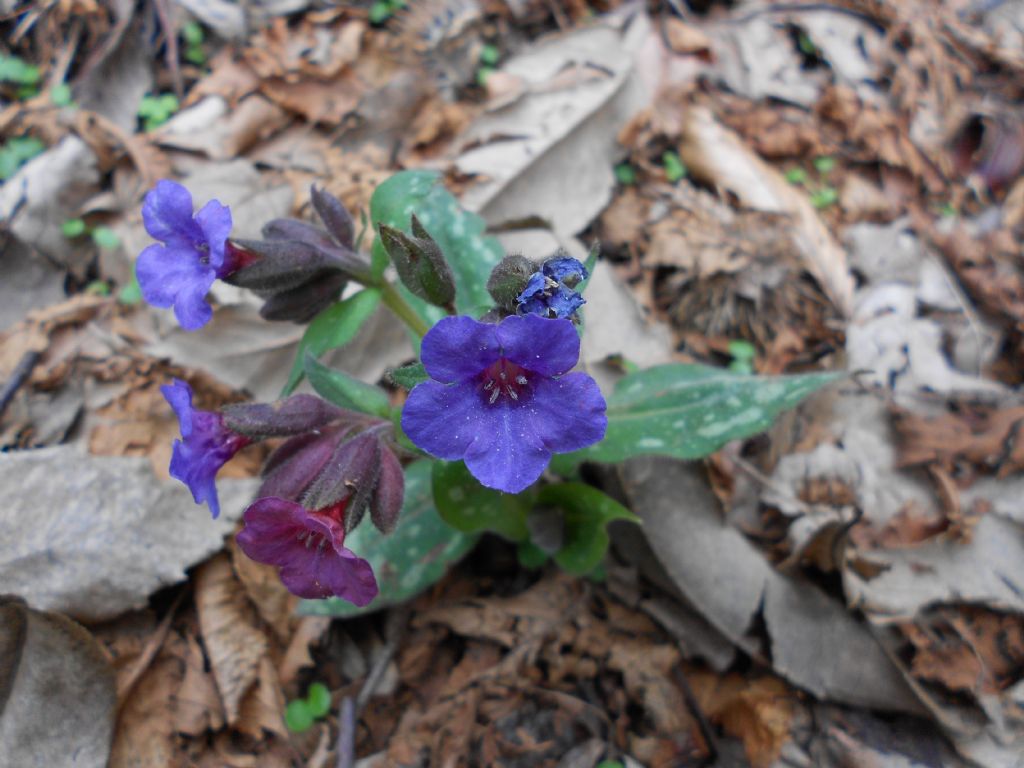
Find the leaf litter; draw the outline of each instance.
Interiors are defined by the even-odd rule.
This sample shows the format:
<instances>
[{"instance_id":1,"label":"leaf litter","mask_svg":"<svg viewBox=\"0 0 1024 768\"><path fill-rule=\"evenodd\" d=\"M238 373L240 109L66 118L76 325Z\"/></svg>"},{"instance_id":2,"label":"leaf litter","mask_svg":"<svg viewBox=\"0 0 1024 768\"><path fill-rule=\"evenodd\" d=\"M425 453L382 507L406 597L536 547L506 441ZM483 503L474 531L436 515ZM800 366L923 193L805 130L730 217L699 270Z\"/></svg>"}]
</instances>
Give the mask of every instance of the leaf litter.
<instances>
[{"instance_id":1,"label":"leaf litter","mask_svg":"<svg viewBox=\"0 0 1024 768\"><path fill-rule=\"evenodd\" d=\"M653 766L718 761L934 765L1011 765L1022 745L1020 485L1021 220L1019 80L1024 54L1008 5L962 11L954 3L689 10L671 2L655 17L615 3L437 2L459 15L433 42L422 43L423 19L373 23L360 8L311 9L303 2L254 4L250 14L206 0L181 5L223 39L207 38L205 65L165 64L124 12L110 17L91 6L76 28L60 5L11 26L10 48L70 82L82 105L57 108L38 97L5 103L0 121L9 134L37 136L47 149L4 183L0 209L17 246L18 276L48 275L22 307L5 304L0 379L17 383L0 408L0 486L8 496L0 588L29 602L6 601L1 679L15 682L0 714L5 734L18 733L41 700L25 671L54 657L95 702L66 696L65 731L17 736L18 747L45 750L71 734L116 765L326 765L335 759L336 714L305 735L286 731L283 705L323 680L335 696L359 698L357 754L381 765L595 765L603 759ZM854 376L781 420L764 436L726 446L700 467L641 460L605 482L632 501L649 548L618 546L607 585L520 569L508 547L491 540L410 605L342 622L299 616L274 577L225 546L263 455L251 450L233 462L221 521L196 520L189 498L164 480L172 425L157 387L185 375L209 404L276 395L300 335L292 327L255 326L255 304L220 290L213 334L186 337L154 313L82 290L94 280L115 291L131 279L131 256L145 244L136 211L140 195L160 176L185 176L234 209L252 234L267 216L310 215L296 203L316 181L359 211L395 164L438 167L508 244L541 256L599 238L606 257L594 276L585 361L611 388L621 362L731 362L736 339L751 343L758 372L855 371ZM341 365L371 381L412 356L399 331L374 325ZM170 93L181 82L184 108L161 128L144 133L131 108L145 82ZM60 225L75 217L114 228L124 246L102 250L64 236ZM500 46L498 65L475 85L482 42ZM666 152L681 159L685 175L668 171ZM614 173L625 162L635 181Z\"/></svg>"}]
</instances>

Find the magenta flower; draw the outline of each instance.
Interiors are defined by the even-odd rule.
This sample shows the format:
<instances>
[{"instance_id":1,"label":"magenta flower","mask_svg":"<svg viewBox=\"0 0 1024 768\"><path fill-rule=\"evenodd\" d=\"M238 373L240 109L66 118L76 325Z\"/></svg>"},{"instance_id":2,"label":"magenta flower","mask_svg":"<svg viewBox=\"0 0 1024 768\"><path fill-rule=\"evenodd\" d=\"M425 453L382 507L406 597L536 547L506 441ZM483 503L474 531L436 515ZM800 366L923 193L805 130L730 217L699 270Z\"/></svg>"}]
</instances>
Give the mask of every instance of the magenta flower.
<instances>
[{"instance_id":1,"label":"magenta flower","mask_svg":"<svg viewBox=\"0 0 1024 768\"><path fill-rule=\"evenodd\" d=\"M254 561L279 566L281 580L291 593L306 599L324 598L335 595L361 607L371 602L378 593L378 587L370 564L343 546L345 535L342 519L347 498L332 507L312 512L295 502L273 497L256 499L244 512L245 526L236 539L243 552Z\"/></svg>"},{"instance_id":2,"label":"magenta flower","mask_svg":"<svg viewBox=\"0 0 1024 768\"><path fill-rule=\"evenodd\" d=\"M206 324L212 316L212 310L205 298L215 279L224 277L238 268L234 258L228 258L226 244L232 225L230 208L212 200L193 216L192 196L185 187L173 181L161 180L144 198L142 213L147 233L164 244L154 244L143 250L136 263L136 273L142 294L147 303L160 308L172 307L179 322L185 330L195 330Z\"/></svg>"},{"instance_id":3,"label":"magenta flower","mask_svg":"<svg viewBox=\"0 0 1024 768\"><path fill-rule=\"evenodd\" d=\"M607 426L605 401L593 379L582 372L567 373L578 363L580 340L571 321L530 315L507 317L497 325L479 322L470 317L447 317L438 322L423 338L420 357L431 379L414 387L402 412L402 427L412 442L432 456L448 460L464 459L468 469L483 485L510 493L521 492L539 478L554 453L570 452L602 440Z\"/></svg>"},{"instance_id":4,"label":"magenta flower","mask_svg":"<svg viewBox=\"0 0 1024 768\"><path fill-rule=\"evenodd\" d=\"M250 443L251 439L228 428L221 414L198 410L192 408L192 391L188 384L176 379L171 385L162 386L160 390L178 417L182 439L174 441L170 470L171 476L183 482L190 489L196 504L207 503L214 518L219 516L219 503L215 483L215 477L221 467L242 448Z\"/></svg>"}]
</instances>

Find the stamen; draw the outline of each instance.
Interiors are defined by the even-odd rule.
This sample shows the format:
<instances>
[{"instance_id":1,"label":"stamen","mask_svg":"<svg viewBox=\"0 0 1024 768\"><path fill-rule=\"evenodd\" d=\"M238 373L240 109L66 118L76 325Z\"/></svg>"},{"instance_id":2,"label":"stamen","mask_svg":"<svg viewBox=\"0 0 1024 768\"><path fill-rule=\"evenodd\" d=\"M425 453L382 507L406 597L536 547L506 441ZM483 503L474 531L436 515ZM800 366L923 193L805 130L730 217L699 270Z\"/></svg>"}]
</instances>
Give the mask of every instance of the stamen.
<instances>
[{"instance_id":1,"label":"stamen","mask_svg":"<svg viewBox=\"0 0 1024 768\"><path fill-rule=\"evenodd\" d=\"M493 379L489 379L486 383L483 388L485 391L489 391L495 386L495 382Z\"/></svg>"},{"instance_id":2,"label":"stamen","mask_svg":"<svg viewBox=\"0 0 1024 768\"><path fill-rule=\"evenodd\" d=\"M514 400L512 401L518 401L519 396L515 390L511 387L507 387L506 391L507 391L508 395Z\"/></svg>"},{"instance_id":3,"label":"stamen","mask_svg":"<svg viewBox=\"0 0 1024 768\"><path fill-rule=\"evenodd\" d=\"M498 398L500 394L500 388L494 388L491 393L489 400L489 404L494 404Z\"/></svg>"},{"instance_id":4,"label":"stamen","mask_svg":"<svg viewBox=\"0 0 1024 768\"><path fill-rule=\"evenodd\" d=\"M525 385L529 382L526 377L520 374L516 376L515 380L517 384L521 385Z\"/></svg>"}]
</instances>

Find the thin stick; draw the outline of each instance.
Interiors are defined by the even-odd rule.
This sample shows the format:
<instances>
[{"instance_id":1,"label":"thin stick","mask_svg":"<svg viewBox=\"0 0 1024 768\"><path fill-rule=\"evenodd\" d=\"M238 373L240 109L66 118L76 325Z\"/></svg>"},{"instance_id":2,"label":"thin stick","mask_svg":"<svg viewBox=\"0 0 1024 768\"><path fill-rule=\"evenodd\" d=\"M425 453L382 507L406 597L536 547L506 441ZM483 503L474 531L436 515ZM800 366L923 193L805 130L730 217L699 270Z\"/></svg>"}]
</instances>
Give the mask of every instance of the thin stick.
<instances>
[{"instance_id":1,"label":"thin stick","mask_svg":"<svg viewBox=\"0 0 1024 768\"><path fill-rule=\"evenodd\" d=\"M709 723L698 703L694 694L681 668L678 664L673 670L673 675L677 684L681 690L686 705L697 722L698 728L708 749L708 756L700 761L702 765L709 765L716 763L718 758L718 752L717 741Z\"/></svg>"},{"instance_id":2,"label":"thin stick","mask_svg":"<svg viewBox=\"0 0 1024 768\"><path fill-rule=\"evenodd\" d=\"M355 744L356 712L355 703L351 697L346 696L342 700L338 717L339 731L336 746L337 760L336 764L337 768L352 768L355 760Z\"/></svg>"},{"instance_id":3,"label":"thin stick","mask_svg":"<svg viewBox=\"0 0 1024 768\"><path fill-rule=\"evenodd\" d=\"M28 377L41 357L41 353L33 350L25 353L19 361L10 378L0 390L0 418L2 416L17 390Z\"/></svg>"}]
</instances>

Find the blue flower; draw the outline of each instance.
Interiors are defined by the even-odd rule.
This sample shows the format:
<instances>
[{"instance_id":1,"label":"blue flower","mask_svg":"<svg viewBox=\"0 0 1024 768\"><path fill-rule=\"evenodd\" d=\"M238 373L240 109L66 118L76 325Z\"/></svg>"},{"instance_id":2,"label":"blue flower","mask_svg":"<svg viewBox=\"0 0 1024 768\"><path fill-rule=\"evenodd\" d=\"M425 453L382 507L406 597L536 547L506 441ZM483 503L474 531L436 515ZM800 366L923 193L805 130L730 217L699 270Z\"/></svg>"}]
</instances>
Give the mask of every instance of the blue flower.
<instances>
[{"instance_id":1,"label":"blue flower","mask_svg":"<svg viewBox=\"0 0 1024 768\"><path fill-rule=\"evenodd\" d=\"M228 257L226 244L232 225L230 208L212 200L193 216L192 196L185 187L173 181L161 180L144 198L142 212L145 228L150 235L164 244L149 245L139 256L136 265L136 273L143 297L151 305L161 308L173 307L179 323L187 330L195 330L206 324L212 316L212 309L204 299L215 279L226 276L237 268L233 258Z\"/></svg>"},{"instance_id":2,"label":"blue flower","mask_svg":"<svg viewBox=\"0 0 1024 768\"><path fill-rule=\"evenodd\" d=\"M438 322L423 338L420 357L431 379L414 387L402 411L402 427L413 443L431 455L446 460L464 459L468 469L483 485L510 493L521 492L539 478L554 453L570 452L602 440L607 426L605 401L593 379L582 372L567 373L578 363L580 340L571 321L529 315L509 316L496 325L479 322L470 317L447 317Z\"/></svg>"},{"instance_id":3,"label":"blue flower","mask_svg":"<svg viewBox=\"0 0 1024 768\"><path fill-rule=\"evenodd\" d=\"M176 379L171 385L162 386L160 390L178 417L182 439L174 441L170 470L171 476L183 482L190 489L196 504L207 502L214 518L219 515L219 504L215 484L215 477L220 468L251 440L227 428L222 415L194 409L192 405L192 391L188 384Z\"/></svg>"},{"instance_id":4,"label":"blue flower","mask_svg":"<svg viewBox=\"0 0 1024 768\"><path fill-rule=\"evenodd\" d=\"M532 314L550 318L572 318L585 301L580 294L572 288L588 277L588 273L583 264L571 257L557 257L544 262L541 270L530 276L526 286L517 298L517 311L523 315Z\"/></svg>"}]
</instances>

